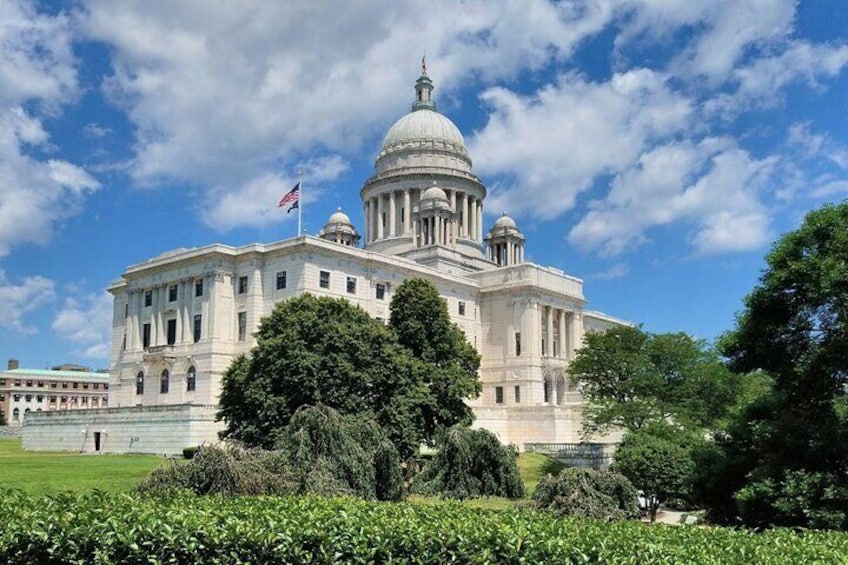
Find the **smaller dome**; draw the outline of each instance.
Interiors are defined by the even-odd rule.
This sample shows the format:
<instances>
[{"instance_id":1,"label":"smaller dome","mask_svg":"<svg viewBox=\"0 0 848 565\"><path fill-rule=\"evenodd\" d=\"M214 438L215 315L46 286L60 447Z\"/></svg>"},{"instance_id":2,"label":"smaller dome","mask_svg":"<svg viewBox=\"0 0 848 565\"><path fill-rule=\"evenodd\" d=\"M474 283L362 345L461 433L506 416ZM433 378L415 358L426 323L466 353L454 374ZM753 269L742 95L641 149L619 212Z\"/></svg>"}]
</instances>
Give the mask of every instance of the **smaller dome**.
<instances>
[{"instance_id":1,"label":"smaller dome","mask_svg":"<svg viewBox=\"0 0 848 565\"><path fill-rule=\"evenodd\" d=\"M338 208L336 212L330 216L326 224L339 224L352 225L350 218L344 213L343 213L341 208Z\"/></svg>"},{"instance_id":2,"label":"smaller dome","mask_svg":"<svg viewBox=\"0 0 848 565\"><path fill-rule=\"evenodd\" d=\"M421 199L422 201L433 200L438 200L447 202L448 198L446 194L442 189L437 186L433 186L429 188L422 194Z\"/></svg>"},{"instance_id":3,"label":"smaller dome","mask_svg":"<svg viewBox=\"0 0 848 565\"><path fill-rule=\"evenodd\" d=\"M516 222L509 216L504 211L502 216L496 220L493 227L496 228L513 228L517 229Z\"/></svg>"}]
</instances>

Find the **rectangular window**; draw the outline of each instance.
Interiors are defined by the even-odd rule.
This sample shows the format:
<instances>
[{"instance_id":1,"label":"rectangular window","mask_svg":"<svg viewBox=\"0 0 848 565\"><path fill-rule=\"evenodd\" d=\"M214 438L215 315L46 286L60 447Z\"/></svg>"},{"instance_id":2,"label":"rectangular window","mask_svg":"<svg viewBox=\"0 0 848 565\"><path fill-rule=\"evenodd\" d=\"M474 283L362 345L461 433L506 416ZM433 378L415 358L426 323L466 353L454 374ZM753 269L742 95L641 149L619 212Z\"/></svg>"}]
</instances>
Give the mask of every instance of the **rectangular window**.
<instances>
[{"instance_id":1,"label":"rectangular window","mask_svg":"<svg viewBox=\"0 0 848 565\"><path fill-rule=\"evenodd\" d=\"M89 387L89 383L83 383L83 389L88 389Z\"/></svg>"},{"instance_id":2,"label":"rectangular window","mask_svg":"<svg viewBox=\"0 0 848 565\"><path fill-rule=\"evenodd\" d=\"M458 314L461 316L465 316L466 312L466 306L465 302L459 300L458 305Z\"/></svg>"},{"instance_id":3,"label":"rectangular window","mask_svg":"<svg viewBox=\"0 0 848 565\"><path fill-rule=\"evenodd\" d=\"M33 397L31 394L27 394L26 396L25 394L25 401L27 402L31 402Z\"/></svg>"},{"instance_id":4,"label":"rectangular window","mask_svg":"<svg viewBox=\"0 0 848 565\"><path fill-rule=\"evenodd\" d=\"M193 322L193 339L196 344L201 338L202 315L198 314L194 315Z\"/></svg>"},{"instance_id":5,"label":"rectangular window","mask_svg":"<svg viewBox=\"0 0 848 565\"><path fill-rule=\"evenodd\" d=\"M176 343L177 319L168 319L167 322L167 345L173 345Z\"/></svg>"},{"instance_id":6,"label":"rectangular window","mask_svg":"<svg viewBox=\"0 0 848 565\"><path fill-rule=\"evenodd\" d=\"M67 396L61 396L61 403L63 403L63 404L67 402L68 398Z\"/></svg>"},{"instance_id":7,"label":"rectangular window","mask_svg":"<svg viewBox=\"0 0 848 565\"><path fill-rule=\"evenodd\" d=\"M83 396L81 399L83 405L87 405L88 403L88 397Z\"/></svg>"},{"instance_id":8,"label":"rectangular window","mask_svg":"<svg viewBox=\"0 0 848 565\"><path fill-rule=\"evenodd\" d=\"M49 397L49 402L53 404L55 404L57 401L57 396L54 395Z\"/></svg>"},{"instance_id":9,"label":"rectangular window","mask_svg":"<svg viewBox=\"0 0 848 565\"><path fill-rule=\"evenodd\" d=\"M33 381L31 380L27 380L26 382L26 386L28 387L32 387L33 385Z\"/></svg>"},{"instance_id":10,"label":"rectangular window","mask_svg":"<svg viewBox=\"0 0 848 565\"><path fill-rule=\"evenodd\" d=\"M98 383L94 383L93 385L93 389L95 390L99 390L100 384Z\"/></svg>"},{"instance_id":11,"label":"rectangular window","mask_svg":"<svg viewBox=\"0 0 848 565\"><path fill-rule=\"evenodd\" d=\"M0 402L5 401L5 396L4 394L0 394Z\"/></svg>"},{"instance_id":12,"label":"rectangular window","mask_svg":"<svg viewBox=\"0 0 848 565\"><path fill-rule=\"evenodd\" d=\"M44 381L37 381L37 386L40 387L44 387Z\"/></svg>"},{"instance_id":13,"label":"rectangular window","mask_svg":"<svg viewBox=\"0 0 848 565\"><path fill-rule=\"evenodd\" d=\"M238 312L238 341L245 341L246 337L247 321L247 317L246 312Z\"/></svg>"},{"instance_id":14,"label":"rectangular window","mask_svg":"<svg viewBox=\"0 0 848 565\"><path fill-rule=\"evenodd\" d=\"M108 384L104 383L103 388L105 389L103 390L108 390L109 386Z\"/></svg>"},{"instance_id":15,"label":"rectangular window","mask_svg":"<svg viewBox=\"0 0 848 565\"><path fill-rule=\"evenodd\" d=\"M247 292L248 284L248 276L240 276L238 279L238 294L244 294Z\"/></svg>"},{"instance_id":16,"label":"rectangular window","mask_svg":"<svg viewBox=\"0 0 848 565\"><path fill-rule=\"evenodd\" d=\"M6 383L6 379L0 379L0 385L5 385Z\"/></svg>"},{"instance_id":17,"label":"rectangular window","mask_svg":"<svg viewBox=\"0 0 848 565\"><path fill-rule=\"evenodd\" d=\"M515 403L520 403L521 401L521 390L520 386L516 385L515 387L514 385L514 399Z\"/></svg>"},{"instance_id":18,"label":"rectangular window","mask_svg":"<svg viewBox=\"0 0 848 565\"><path fill-rule=\"evenodd\" d=\"M545 338L542 338L541 341L541 353L543 356L546 355L546 342Z\"/></svg>"},{"instance_id":19,"label":"rectangular window","mask_svg":"<svg viewBox=\"0 0 848 565\"><path fill-rule=\"evenodd\" d=\"M68 384L65 382L63 382L62 385L62 389L66 389L68 388Z\"/></svg>"},{"instance_id":20,"label":"rectangular window","mask_svg":"<svg viewBox=\"0 0 848 565\"><path fill-rule=\"evenodd\" d=\"M17 394L16 393L13 397L14 401L18 402L19 400L20 402L21 395Z\"/></svg>"},{"instance_id":21,"label":"rectangular window","mask_svg":"<svg viewBox=\"0 0 848 565\"><path fill-rule=\"evenodd\" d=\"M558 357L558 340L556 339L554 339L553 343L552 341L553 348L553 352L552 352L554 357Z\"/></svg>"},{"instance_id":22,"label":"rectangular window","mask_svg":"<svg viewBox=\"0 0 848 565\"><path fill-rule=\"evenodd\" d=\"M143 333L142 340L144 349L150 347L151 331L151 324L146 322L143 326Z\"/></svg>"},{"instance_id":23,"label":"rectangular window","mask_svg":"<svg viewBox=\"0 0 848 565\"><path fill-rule=\"evenodd\" d=\"M327 271L320 271L319 276L319 284L320 288L329 289L330 283L330 273Z\"/></svg>"},{"instance_id":24,"label":"rectangular window","mask_svg":"<svg viewBox=\"0 0 848 565\"><path fill-rule=\"evenodd\" d=\"M79 387L79 383L77 382L73 382L72 384L72 388L74 389L78 389Z\"/></svg>"},{"instance_id":25,"label":"rectangular window","mask_svg":"<svg viewBox=\"0 0 848 565\"><path fill-rule=\"evenodd\" d=\"M287 271L278 271L276 274L276 289L278 290L286 288L287 284Z\"/></svg>"},{"instance_id":26,"label":"rectangular window","mask_svg":"<svg viewBox=\"0 0 848 565\"><path fill-rule=\"evenodd\" d=\"M346 284L347 293L352 294L356 294L356 279L357 278L348 276L347 279L347 286Z\"/></svg>"},{"instance_id":27,"label":"rectangular window","mask_svg":"<svg viewBox=\"0 0 848 565\"><path fill-rule=\"evenodd\" d=\"M169 286L169 302L173 302L177 301L178 295L178 286L175 284Z\"/></svg>"},{"instance_id":28,"label":"rectangular window","mask_svg":"<svg viewBox=\"0 0 848 565\"><path fill-rule=\"evenodd\" d=\"M380 300L384 300L385 298L386 285L381 283L377 283L376 286L376 299Z\"/></svg>"},{"instance_id":29,"label":"rectangular window","mask_svg":"<svg viewBox=\"0 0 848 565\"><path fill-rule=\"evenodd\" d=\"M520 357L521 353L521 333L516 331L515 336L515 355Z\"/></svg>"},{"instance_id":30,"label":"rectangular window","mask_svg":"<svg viewBox=\"0 0 848 565\"><path fill-rule=\"evenodd\" d=\"M50 384L50 388L57 388L57 383L55 382L51 382ZM1 382L0 384L2 384Z\"/></svg>"},{"instance_id":31,"label":"rectangular window","mask_svg":"<svg viewBox=\"0 0 848 565\"><path fill-rule=\"evenodd\" d=\"M203 280L201 279L196 279L195 282L195 297L202 297L203 295Z\"/></svg>"},{"instance_id":32,"label":"rectangular window","mask_svg":"<svg viewBox=\"0 0 848 565\"><path fill-rule=\"evenodd\" d=\"M504 388L501 386L496 386L495 389L495 403L498 404L503 404L504 402Z\"/></svg>"},{"instance_id":33,"label":"rectangular window","mask_svg":"<svg viewBox=\"0 0 848 565\"><path fill-rule=\"evenodd\" d=\"M152 291L150 290L145 290L144 293L144 306L149 308L152 304Z\"/></svg>"},{"instance_id":34,"label":"rectangular window","mask_svg":"<svg viewBox=\"0 0 848 565\"><path fill-rule=\"evenodd\" d=\"M42 403L43 401L43 397L42 395L38 395L36 398L36 400L38 403Z\"/></svg>"}]
</instances>

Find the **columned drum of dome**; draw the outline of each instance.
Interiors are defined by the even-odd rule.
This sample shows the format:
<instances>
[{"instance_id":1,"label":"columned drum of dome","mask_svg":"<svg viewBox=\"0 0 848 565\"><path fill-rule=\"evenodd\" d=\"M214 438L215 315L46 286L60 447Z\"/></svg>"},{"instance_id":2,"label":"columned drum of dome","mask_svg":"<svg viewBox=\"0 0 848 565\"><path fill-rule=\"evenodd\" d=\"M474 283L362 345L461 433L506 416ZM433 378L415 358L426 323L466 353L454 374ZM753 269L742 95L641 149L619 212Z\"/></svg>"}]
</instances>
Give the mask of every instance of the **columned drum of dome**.
<instances>
[{"instance_id":1,"label":"columned drum of dome","mask_svg":"<svg viewBox=\"0 0 848 565\"><path fill-rule=\"evenodd\" d=\"M361 191L365 217L365 249L398 256L424 247L437 246L478 260L483 258L482 204L487 191L472 169L472 162L461 133L452 121L438 112L432 96L433 83L423 69L415 85L416 96L410 112L398 120L387 132L375 164L375 173L365 184ZM423 197L435 183L445 197L435 209L432 201Z\"/></svg>"},{"instance_id":2,"label":"columned drum of dome","mask_svg":"<svg viewBox=\"0 0 848 565\"><path fill-rule=\"evenodd\" d=\"M487 254L487 259L499 266L515 265L524 261L524 250L525 238L518 228L514 220L505 213L495 222L485 239Z\"/></svg>"}]
</instances>

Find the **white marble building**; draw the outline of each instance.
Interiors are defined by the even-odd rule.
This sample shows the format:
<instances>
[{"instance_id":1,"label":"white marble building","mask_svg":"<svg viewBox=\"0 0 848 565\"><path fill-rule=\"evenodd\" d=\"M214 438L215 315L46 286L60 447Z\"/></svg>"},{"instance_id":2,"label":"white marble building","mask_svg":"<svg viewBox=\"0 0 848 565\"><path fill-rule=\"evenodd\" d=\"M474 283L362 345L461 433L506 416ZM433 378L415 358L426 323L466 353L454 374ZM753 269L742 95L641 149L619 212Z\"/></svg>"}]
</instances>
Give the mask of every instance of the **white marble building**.
<instances>
[{"instance_id":1,"label":"white marble building","mask_svg":"<svg viewBox=\"0 0 848 565\"><path fill-rule=\"evenodd\" d=\"M218 403L222 374L236 354L248 352L254 343L252 333L277 302L304 292L348 299L379 319L387 320L392 292L405 279L418 276L434 283L446 301L450 314L481 354L482 395L471 401L479 425L496 433L502 441L517 444L579 442L581 397L568 377L567 367L586 332L625 322L586 308L582 281L559 270L525 262L525 237L510 217L501 215L487 231L484 227L485 187L475 173L460 130L438 111L432 97L433 85L425 70L416 82L413 109L389 129L375 164L375 173L361 189L365 220L360 232L341 210L333 215L317 237L302 236L268 244L258 243L236 248L221 244L172 251L130 267L109 289L114 298L109 405L116 414L126 407L157 407L188 404L208 406Z\"/></svg>"}]
</instances>

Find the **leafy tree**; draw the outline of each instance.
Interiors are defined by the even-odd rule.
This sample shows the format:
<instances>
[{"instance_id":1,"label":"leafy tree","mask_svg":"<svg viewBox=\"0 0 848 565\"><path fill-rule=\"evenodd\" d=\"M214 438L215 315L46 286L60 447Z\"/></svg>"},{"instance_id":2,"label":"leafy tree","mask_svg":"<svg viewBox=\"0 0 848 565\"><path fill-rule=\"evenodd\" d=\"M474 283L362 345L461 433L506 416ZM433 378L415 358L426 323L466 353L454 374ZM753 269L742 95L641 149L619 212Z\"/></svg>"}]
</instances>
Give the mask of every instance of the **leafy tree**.
<instances>
[{"instance_id":1,"label":"leafy tree","mask_svg":"<svg viewBox=\"0 0 848 565\"><path fill-rule=\"evenodd\" d=\"M238 440L249 446L272 448L277 445L281 433L301 406L323 404L346 414L358 414L372 417L386 429L397 448L405 457L415 451L422 441L427 440L421 406L431 404L422 367L396 340L386 326L346 300L304 294L277 304L271 314L262 320L257 335L257 345L248 356L238 356L225 372L218 416L227 423L221 437Z\"/></svg>"},{"instance_id":2,"label":"leafy tree","mask_svg":"<svg viewBox=\"0 0 848 565\"><path fill-rule=\"evenodd\" d=\"M668 334L650 334L636 327L618 326L601 333L587 335L583 345L568 370L580 382L582 392L587 401L584 426L586 432L605 431L617 427L633 430L672 419L679 424L703 427L709 427L722 417L735 397L738 379L727 371L715 352L706 347L704 343L682 333Z\"/></svg>"},{"instance_id":3,"label":"leafy tree","mask_svg":"<svg viewBox=\"0 0 848 565\"><path fill-rule=\"evenodd\" d=\"M415 490L427 494L439 494L447 498L463 499L484 496L497 496L509 498L521 498L524 494L524 487L517 465L518 454L514 446L504 446L491 432L481 429L473 430L463 426L455 426L441 433L437 445L437 453L416 479Z\"/></svg>"},{"instance_id":4,"label":"leafy tree","mask_svg":"<svg viewBox=\"0 0 848 565\"><path fill-rule=\"evenodd\" d=\"M444 301L433 284L423 279L407 279L396 288L391 301L390 327L395 333L400 343L424 364L424 385L430 394L425 398L426 404L422 405L425 437L433 438L438 430L458 424L469 425L473 420L473 410L465 403L466 399L478 397L481 389L478 373L481 356L467 340L463 332L451 319Z\"/></svg>"},{"instance_id":5,"label":"leafy tree","mask_svg":"<svg viewBox=\"0 0 848 565\"><path fill-rule=\"evenodd\" d=\"M649 515L652 522L655 520L657 511L664 501L674 498L688 498L690 494L694 465L690 450L686 445L688 438L683 434L668 427L661 428L652 427L629 431L615 453L614 469L629 479L644 497L644 509Z\"/></svg>"},{"instance_id":6,"label":"leafy tree","mask_svg":"<svg viewBox=\"0 0 848 565\"><path fill-rule=\"evenodd\" d=\"M0 426L2 426L6 425L5 416L5 415L2 409L0 409Z\"/></svg>"},{"instance_id":7,"label":"leafy tree","mask_svg":"<svg viewBox=\"0 0 848 565\"><path fill-rule=\"evenodd\" d=\"M730 427L712 458L717 475L734 488L728 493L707 489L717 518L729 521L737 516L750 525L794 525L848 529L848 411L845 407L848 378L848 246L848 202L835 205L829 205L808 214L800 228L780 238L766 257L767 266L757 285L746 298L743 312L739 315L735 329L721 338L721 349L737 372L763 370L774 378L774 391L752 403Z\"/></svg>"},{"instance_id":8,"label":"leafy tree","mask_svg":"<svg viewBox=\"0 0 848 565\"><path fill-rule=\"evenodd\" d=\"M542 478L538 484L533 497L535 505L539 508L549 510L561 515L608 520L635 519L641 515L637 503L637 491L627 477L612 471L599 471L583 468L565 468L557 476L549 475Z\"/></svg>"}]
</instances>

